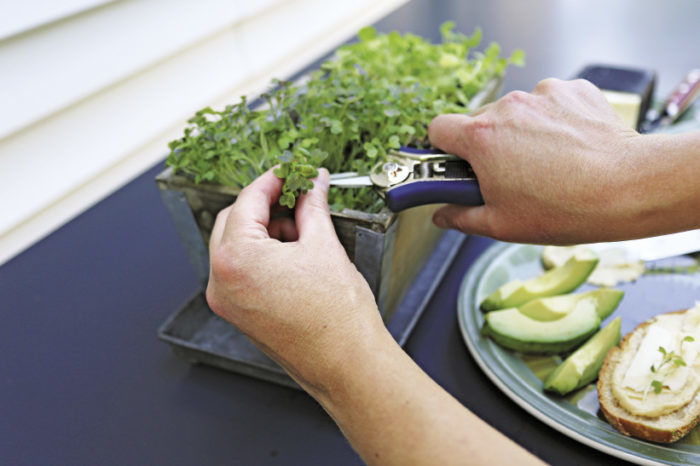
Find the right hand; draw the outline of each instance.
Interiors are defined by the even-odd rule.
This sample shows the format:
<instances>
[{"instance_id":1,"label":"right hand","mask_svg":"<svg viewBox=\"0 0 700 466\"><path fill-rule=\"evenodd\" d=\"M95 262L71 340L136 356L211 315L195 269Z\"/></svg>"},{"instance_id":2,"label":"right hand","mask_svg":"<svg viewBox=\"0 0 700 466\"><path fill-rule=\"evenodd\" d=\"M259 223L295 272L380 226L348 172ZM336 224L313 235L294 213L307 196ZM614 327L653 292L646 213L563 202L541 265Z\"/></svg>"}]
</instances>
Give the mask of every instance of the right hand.
<instances>
[{"instance_id":1,"label":"right hand","mask_svg":"<svg viewBox=\"0 0 700 466\"><path fill-rule=\"evenodd\" d=\"M467 116L463 115L440 115L430 124L429 133L432 144L449 153L454 153L469 161L478 178L485 205L476 207L446 206L435 214L434 221L438 226L489 236L508 241L561 244L623 239L630 235L629 224L636 212L630 210L639 189L624 184L634 170L636 161L633 146L640 137L637 132L625 126L597 88L587 81L581 80L567 82L548 78L539 83L532 93L515 91Z\"/></svg>"}]
</instances>

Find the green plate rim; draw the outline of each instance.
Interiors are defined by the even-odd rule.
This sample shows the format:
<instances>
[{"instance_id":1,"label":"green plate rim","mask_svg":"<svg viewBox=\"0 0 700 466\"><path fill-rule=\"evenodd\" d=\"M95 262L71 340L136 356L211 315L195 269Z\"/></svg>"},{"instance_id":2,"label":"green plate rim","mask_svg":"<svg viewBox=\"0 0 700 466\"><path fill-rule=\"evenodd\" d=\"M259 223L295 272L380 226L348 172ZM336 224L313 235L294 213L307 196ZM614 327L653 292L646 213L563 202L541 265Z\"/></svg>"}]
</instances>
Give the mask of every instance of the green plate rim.
<instances>
[{"instance_id":1,"label":"green plate rim","mask_svg":"<svg viewBox=\"0 0 700 466\"><path fill-rule=\"evenodd\" d=\"M649 442L625 436L597 417L576 407L567 401L558 399L545 394L541 387L542 382L533 375L530 381L518 376L505 359L509 352L481 335L480 330L483 320L482 312L476 307L475 297L484 275L488 273L490 268L498 264L496 260L520 248L541 248L541 246L497 242L486 249L470 268L463 279L459 292L457 309L460 331L468 349L480 368L495 385L507 396L526 411L554 429L583 444L618 458L638 464L648 465L671 464L700 464L700 455L674 447ZM541 384L537 389L532 385Z\"/></svg>"}]
</instances>

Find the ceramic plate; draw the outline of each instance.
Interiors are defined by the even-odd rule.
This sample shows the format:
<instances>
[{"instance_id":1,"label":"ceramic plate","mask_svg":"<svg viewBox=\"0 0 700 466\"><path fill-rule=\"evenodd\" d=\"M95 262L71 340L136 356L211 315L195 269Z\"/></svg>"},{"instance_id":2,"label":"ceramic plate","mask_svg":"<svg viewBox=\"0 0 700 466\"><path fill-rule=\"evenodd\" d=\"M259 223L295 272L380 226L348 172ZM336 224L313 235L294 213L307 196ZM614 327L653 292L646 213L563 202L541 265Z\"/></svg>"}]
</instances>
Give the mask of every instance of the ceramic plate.
<instances>
[{"instance_id":1,"label":"ceramic plate","mask_svg":"<svg viewBox=\"0 0 700 466\"><path fill-rule=\"evenodd\" d=\"M617 457L640 464L700 464L700 426L679 442L669 445L652 443L624 436L607 423L600 412L594 383L564 398L543 393L543 380L559 361L558 357L533 356L527 357L500 347L479 333L484 319L478 305L486 296L503 284L516 278L523 279L531 278L544 272L540 263L541 246L496 243L485 251L469 270L462 284L458 301L458 314L461 331L469 350L481 368L497 387L524 409L542 421L577 441ZM626 292L617 310L609 318L622 317L622 335L628 333L640 323L660 313L692 307L695 300L700 300L700 274L647 273L634 283L623 284L616 287ZM594 288L585 284L579 291Z\"/></svg>"}]
</instances>

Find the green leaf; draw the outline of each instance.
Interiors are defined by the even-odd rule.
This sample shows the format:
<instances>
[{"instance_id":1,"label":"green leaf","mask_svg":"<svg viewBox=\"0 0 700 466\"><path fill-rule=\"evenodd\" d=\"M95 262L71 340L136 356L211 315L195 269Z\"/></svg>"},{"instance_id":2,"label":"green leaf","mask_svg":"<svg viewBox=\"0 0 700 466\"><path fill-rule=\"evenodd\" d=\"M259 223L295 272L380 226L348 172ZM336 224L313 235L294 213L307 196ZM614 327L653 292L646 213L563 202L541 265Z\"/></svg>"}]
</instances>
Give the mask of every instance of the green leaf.
<instances>
[{"instance_id":1,"label":"green leaf","mask_svg":"<svg viewBox=\"0 0 700 466\"><path fill-rule=\"evenodd\" d=\"M285 193L283 194L282 194L279 200L279 204L283 206L285 206L291 209L295 206L296 200L294 195L290 193Z\"/></svg>"},{"instance_id":2,"label":"green leaf","mask_svg":"<svg viewBox=\"0 0 700 466\"><path fill-rule=\"evenodd\" d=\"M313 166L309 165L302 165L297 168L301 175L307 178L313 178L317 176L318 176L318 171Z\"/></svg>"},{"instance_id":3,"label":"green leaf","mask_svg":"<svg viewBox=\"0 0 700 466\"><path fill-rule=\"evenodd\" d=\"M673 360L673 363L675 367L687 366L683 358L679 357L678 357Z\"/></svg>"},{"instance_id":4,"label":"green leaf","mask_svg":"<svg viewBox=\"0 0 700 466\"><path fill-rule=\"evenodd\" d=\"M415 132L415 128L412 126L407 125L403 124L405 125L401 125L399 129L399 133L404 134L413 135Z\"/></svg>"},{"instance_id":5,"label":"green leaf","mask_svg":"<svg viewBox=\"0 0 700 466\"><path fill-rule=\"evenodd\" d=\"M472 36L467 39L464 44L467 48L471 48L475 47L479 45L482 39L483 33L481 28L477 27L476 27Z\"/></svg>"},{"instance_id":6,"label":"green leaf","mask_svg":"<svg viewBox=\"0 0 700 466\"><path fill-rule=\"evenodd\" d=\"M661 381L657 380L653 380L651 383L651 385L653 388L655 393L658 394L662 391L663 387L663 385Z\"/></svg>"},{"instance_id":7,"label":"green leaf","mask_svg":"<svg viewBox=\"0 0 700 466\"><path fill-rule=\"evenodd\" d=\"M278 157L281 162L288 163L292 161L294 157L294 155L291 151L287 150L286 150Z\"/></svg>"},{"instance_id":8,"label":"green leaf","mask_svg":"<svg viewBox=\"0 0 700 466\"><path fill-rule=\"evenodd\" d=\"M284 178L284 196L280 202L293 205L291 199L313 186L308 178L322 165L333 172L350 171L367 172L392 149L403 143L429 149L427 129L431 120L439 113L465 113L468 102L487 82L503 73L507 65L522 63L523 53L515 50L508 59L501 57L499 47L491 45L482 53L472 51L482 40L482 32L477 28L470 37L456 31L453 21L441 25L442 43L434 44L416 35L399 33L379 34L371 26L358 32L358 41L341 46L330 60L325 62L302 83L273 80L263 98L266 107L251 108L245 97L219 111L208 107L199 111L190 119L182 137L170 142L167 165L199 182L206 181L242 187L269 168L281 162L275 173ZM332 190L329 200L332 205L375 212L382 208L382 202L374 190Z\"/></svg>"},{"instance_id":9,"label":"green leaf","mask_svg":"<svg viewBox=\"0 0 700 466\"><path fill-rule=\"evenodd\" d=\"M310 154L309 157L311 162L316 166L321 166L322 162L328 157L328 153L319 149L315 148Z\"/></svg>"},{"instance_id":10,"label":"green leaf","mask_svg":"<svg viewBox=\"0 0 700 466\"><path fill-rule=\"evenodd\" d=\"M305 138L301 140L300 145L302 147L307 149L311 147L318 142L318 138Z\"/></svg>"},{"instance_id":11,"label":"green leaf","mask_svg":"<svg viewBox=\"0 0 700 466\"><path fill-rule=\"evenodd\" d=\"M462 58L456 55L448 53L443 53L440 57L439 62L439 66L443 68L453 68L460 65Z\"/></svg>"},{"instance_id":12,"label":"green leaf","mask_svg":"<svg viewBox=\"0 0 700 466\"><path fill-rule=\"evenodd\" d=\"M333 119L335 120L331 120L330 132L333 134L339 134L343 132L343 128L342 123L338 120Z\"/></svg>"},{"instance_id":13,"label":"green leaf","mask_svg":"<svg viewBox=\"0 0 700 466\"><path fill-rule=\"evenodd\" d=\"M440 32L443 39L443 40L447 40L451 37L453 28L455 27L455 25L454 21L447 21L443 23L442 23L440 27Z\"/></svg>"},{"instance_id":14,"label":"green leaf","mask_svg":"<svg viewBox=\"0 0 700 466\"><path fill-rule=\"evenodd\" d=\"M280 149L283 150L288 148L292 141L292 139L286 136L283 136L279 138L277 142Z\"/></svg>"},{"instance_id":15,"label":"green leaf","mask_svg":"<svg viewBox=\"0 0 700 466\"><path fill-rule=\"evenodd\" d=\"M517 49L512 52L510 57L509 60L510 63L516 66L520 66L521 67L525 65L525 55L524 51L520 49Z\"/></svg>"},{"instance_id":16,"label":"green leaf","mask_svg":"<svg viewBox=\"0 0 700 466\"><path fill-rule=\"evenodd\" d=\"M273 173L279 178L283 179L287 177L290 171L290 165L286 163L282 163L281 165L273 170Z\"/></svg>"},{"instance_id":17,"label":"green leaf","mask_svg":"<svg viewBox=\"0 0 700 466\"><path fill-rule=\"evenodd\" d=\"M375 38L376 36L376 31L374 27L370 26L366 26L359 30L358 35L358 39L359 37L360 41L365 42L369 41Z\"/></svg>"},{"instance_id":18,"label":"green leaf","mask_svg":"<svg viewBox=\"0 0 700 466\"><path fill-rule=\"evenodd\" d=\"M305 180L299 173L293 172L286 177L285 184L290 192L295 192L301 189L304 185Z\"/></svg>"},{"instance_id":19,"label":"green leaf","mask_svg":"<svg viewBox=\"0 0 700 466\"><path fill-rule=\"evenodd\" d=\"M399 149L401 145L400 142L399 138L397 135L393 135L389 138L388 145L389 147L395 149Z\"/></svg>"},{"instance_id":20,"label":"green leaf","mask_svg":"<svg viewBox=\"0 0 700 466\"><path fill-rule=\"evenodd\" d=\"M376 158L377 154L378 154L378 150L375 146L370 143L366 143L363 145L364 151L365 149L365 154L368 158L372 159Z\"/></svg>"}]
</instances>

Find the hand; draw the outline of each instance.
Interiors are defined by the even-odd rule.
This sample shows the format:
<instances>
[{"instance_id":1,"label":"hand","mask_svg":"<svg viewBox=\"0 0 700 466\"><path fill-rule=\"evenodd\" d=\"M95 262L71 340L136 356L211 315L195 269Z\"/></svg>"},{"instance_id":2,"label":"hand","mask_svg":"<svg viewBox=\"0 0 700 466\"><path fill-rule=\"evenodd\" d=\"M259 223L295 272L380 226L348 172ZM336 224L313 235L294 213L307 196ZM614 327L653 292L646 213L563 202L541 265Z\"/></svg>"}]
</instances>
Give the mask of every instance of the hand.
<instances>
[{"instance_id":1,"label":"hand","mask_svg":"<svg viewBox=\"0 0 700 466\"><path fill-rule=\"evenodd\" d=\"M240 329L262 350L283 367L303 387L315 395L328 389L333 380L332 375L353 355L353 350L372 343L377 334L386 333L369 286L348 258L337 237L331 221L327 201L329 179L327 170L322 170L312 190L298 200L294 222L287 218L271 219L270 212L281 194L282 181L269 170L242 191L235 203L219 213L210 240L210 279L207 291L207 300L213 311Z\"/></svg>"},{"instance_id":2,"label":"hand","mask_svg":"<svg viewBox=\"0 0 700 466\"><path fill-rule=\"evenodd\" d=\"M485 464L514 461L519 464L536 463L534 457L469 412L422 371L396 343L384 326L368 285L350 262L333 229L326 199L329 180L327 171L322 170L313 190L299 198L294 222L284 218L271 219L270 211L280 195L282 183L270 170L241 192L235 204L219 213L210 240L211 273L206 297L213 311L235 325L260 348L277 362L325 408L367 464L460 464L466 459ZM484 445L497 445L496 451L480 448Z\"/></svg>"},{"instance_id":3,"label":"hand","mask_svg":"<svg viewBox=\"0 0 700 466\"><path fill-rule=\"evenodd\" d=\"M566 82L554 79L548 79L539 83L531 94L519 91L511 92L499 100L480 109L471 116L445 115L437 117L430 125L429 134L432 144L447 152L461 156L470 162L478 178L485 205L476 207L448 206L437 211L434 218L436 225L511 241L559 244L621 239L631 236L628 223L638 212L632 210L638 189L627 185L635 169L635 143L642 136L623 124L597 88L587 81L581 80Z\"/></svg>"}]
</instances>

